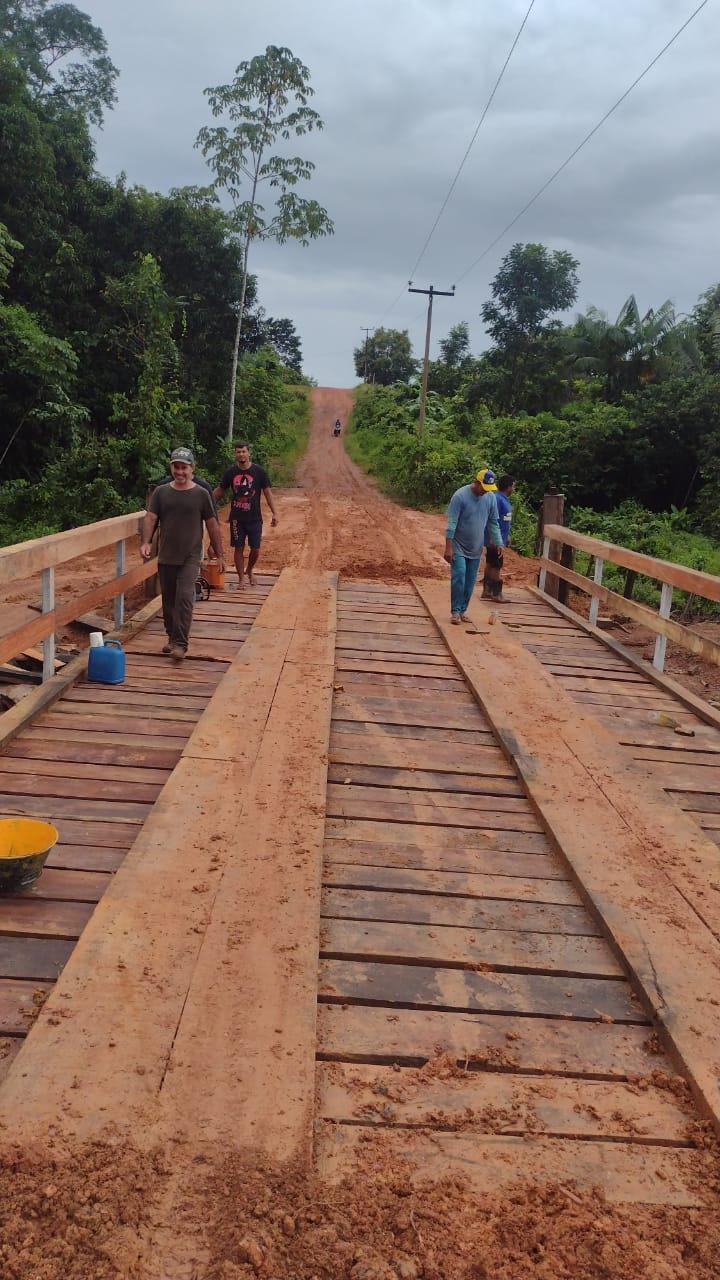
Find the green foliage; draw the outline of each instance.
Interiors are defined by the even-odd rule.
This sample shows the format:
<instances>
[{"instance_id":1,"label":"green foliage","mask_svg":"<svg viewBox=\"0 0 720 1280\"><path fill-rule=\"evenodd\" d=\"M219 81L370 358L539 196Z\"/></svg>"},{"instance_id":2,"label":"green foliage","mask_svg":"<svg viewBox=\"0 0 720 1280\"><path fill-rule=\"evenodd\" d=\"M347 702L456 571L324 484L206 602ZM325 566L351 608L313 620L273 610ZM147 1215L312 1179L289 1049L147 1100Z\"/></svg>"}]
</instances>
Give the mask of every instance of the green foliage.
<instances>
[{"instance_id":1,"label":"green foliage","mask_svg":"<svg viewBox=\"0 0 720 1280\"><path fill-rule=\"evenodd\" d=\"M238 394L237 441L247 441L251 446L254 460L267 466L274 484L291 484L296 466L306 446L309 430L309 402L305 388L286 383L287 371L272 348L267 347L254 354L245 356L238 366ZM224 439L217 439L213 450L209 453L206 466L219 474L234 461L233 444Z\"/></svg>"},{"instance_id":2,"label":"green foliage","mask_svg":"<svg viewBox=\"0 0 720 1280\"><path fill-rule=\"evenodd\" d=\"M110 60L105 39L101 30L93 24L88 16L69 3L53 3L49 0L0 0L0 45L10 50L26 73L28 83L35 97L51 105L79 109L94 125L102 124L103 109L112 107L116 99L114 84L119 72Z\"/></svg>"},{"instance_id":3,"label":"green foliage","mask_svg":"<svg viewBox=\"0 0 720 1280\"><path fill-rule=\"evenodd\" d=\"M674 507L669 512L653 513L629 498L612 511L601 514L588 508L572 507L568 523L576 530L618 545L711 574L720 575L720 545L697 531L688 512ZM639 601L657 607L660 599L660 589L651 579L638 577L633 594ZM603 580L611 589L622 592L625 578L625 570L606 561ZM693 603L705 613L720 614L720 607L707 602L692 601L686 592L675 590L674 605L690 609ZM576 566L579 572L590 570L589 558L576 553Z\"/></svg>"},{"instance_id":4,"label":"green foliage","mask_svg":"<svg viewBox=\"0 0 720 1280\"><path fill-rule=\"evenodd\" d=\"M672 303L668 299L656 310L650 308L642 318L635 298L632 294L624 304L615 322L610 323L606 314L591 306L585 314L577 317L574 326L566 332L564 343L571 371L596 381L608 401L618 401L627 391L635 391L656 378L664 370L677 365L693 366L699 357L693 332L684 322L677 319Z\"/></svg>"},{"instance_id":5,"label":"green foliage","mask_svg":"<svg viewBox=\"0 0 720 1280\"><path fill-rule=\"evenodd\" d=\"M365 377L367 367L367 381L382 385L389 385L395 382L409 382L417 373L419 366L418 361L414 358L408 331L378 328L368 337L368 341L357 347L353 353L356 375L361 378Z\"/></svg>"}]
</instances>

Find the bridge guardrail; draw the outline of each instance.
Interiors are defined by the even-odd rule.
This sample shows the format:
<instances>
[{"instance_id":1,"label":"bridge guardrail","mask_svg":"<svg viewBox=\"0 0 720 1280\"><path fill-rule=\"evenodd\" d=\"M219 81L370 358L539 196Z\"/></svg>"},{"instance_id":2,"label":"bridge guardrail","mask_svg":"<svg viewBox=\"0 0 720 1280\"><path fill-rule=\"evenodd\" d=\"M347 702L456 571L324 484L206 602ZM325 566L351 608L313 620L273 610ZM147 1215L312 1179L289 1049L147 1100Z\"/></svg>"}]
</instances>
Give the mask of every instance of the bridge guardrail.
<instances>
[{"instance_id":1,"label":"bridge guardrail","mask_svg":"<svg viewBox=\"0 0 720 1280\"><path fill-rule=\"evenodd\" d=\"M120 628L124 621L124 600L126 592L157 573L157 558L126 571L126 540L138 534L145 511L141 510L0 549L0 587L41 572L41 611L38 617L0 637L0 662L5 662L41 640L43 647L43 681L54 673L55 635L58 629L110 599L115 599L115 625ZM57 606L55 602L55 569L58 565L115 543L115 575L91 590Z\"/></svg>"},{"instance_id":2,"label":"bridge guardrail","mask_svg":"<svg viewBox=\"0 0 720 1280\"><path fill-rule=\"evenodd\" d=\"M653 665L658 671L663 671L667 639L703 659L720 665L720 645L670 617L674 587L720 603L720 577L627 549L575 531L559 524L547 523L543 529L543 542L538 587L544 594L548 575L560 579L591 597L589 622L596 627L600 602L611 605L615 611L640 623L656 634ZM602 581L605 562L620 566L634 574L641 574L661 583L661 598L658 613L604 586ZM594 558L594 575L592 580L570 568L552 554L552 548L565 546L588 553Z\"/></svg>"}]
</instances>

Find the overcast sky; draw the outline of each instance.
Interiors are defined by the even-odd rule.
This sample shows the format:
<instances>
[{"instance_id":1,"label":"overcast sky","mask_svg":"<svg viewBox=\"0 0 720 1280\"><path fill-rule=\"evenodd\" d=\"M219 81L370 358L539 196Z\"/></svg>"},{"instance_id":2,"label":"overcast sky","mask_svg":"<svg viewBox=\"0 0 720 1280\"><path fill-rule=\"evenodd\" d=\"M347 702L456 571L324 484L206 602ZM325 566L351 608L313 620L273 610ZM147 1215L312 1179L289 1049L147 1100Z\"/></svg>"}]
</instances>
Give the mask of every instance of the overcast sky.
<instances>
[{"instance_id":1,"label":"overcast sky","mask_svg":"<svg viewBox=\"0 0 720 1280\"><path fill-rule=\"evenodd\" d=\"M472 134L530 0L268 0L252 5L234 0L76 0L103 30L119 72L118 103L97 139L99 171L112 178L124 169L129 181L157 190L209 181L206 163L193 146L199 127L210 119L203 88L231 80L236 65L274 44L287 46L308 66L324 130L292 147L318 166L306 193L324 203L336 225L335 235L308 247L256 245L250 261L268 314L291 317L302 339L305 370L323 385L349 386L355 382L351 350L362 341L361 326L408 327L417 355L424 343L425 299L404 292L408 277ZM433 347L458 320L469 321L473 351L487 345L479 312L502 257L516 240L569 249L580 260L579 310L592 303L615 315L632 291L642 311L671 297L680 312L691 309L699 293L720 279L719 0L712 0L543 197L460 284L455 298L435 302ZM449 289L693 11L696 0L537 0L444 216L416 275L416 284Z\"/></svg>"}]
</instances>

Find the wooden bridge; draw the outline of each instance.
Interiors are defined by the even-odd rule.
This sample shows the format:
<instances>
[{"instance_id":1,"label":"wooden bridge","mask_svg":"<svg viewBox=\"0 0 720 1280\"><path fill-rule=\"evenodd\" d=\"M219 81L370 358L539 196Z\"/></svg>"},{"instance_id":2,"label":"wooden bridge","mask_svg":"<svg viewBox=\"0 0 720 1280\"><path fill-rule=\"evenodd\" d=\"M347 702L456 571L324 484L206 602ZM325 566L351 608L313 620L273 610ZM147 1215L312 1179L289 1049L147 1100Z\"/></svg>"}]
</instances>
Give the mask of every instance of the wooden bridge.
<instances>
[{"instance_id":1,"label":"wooden bridge","mask_svg":"<svg viewBox=\"0 0 720 1280\"><path fill-rule=\"evenodd\" d=\"M693 1137L698 1118L720 1125L720 800L720 720L716 711L537 589L514 588L500 606L473 603L469 627L448 626L446 584L428 579L399 586L289 568L247 590L216 592L196 609L190 656L179 669L164 658L157 600L124 626L128 679L112 689L86 682L81 658L0 719L0 814L49 817L61 837L36 888L0 901L0 1118L10 1139L96 1137L112 1126L141 1142L181 1130L190 1143L258 1147L274 1157L312 1156L324 1177L337 1178L390 1151L427 1176L460 1170L484 1188L523 1179L602 1186L609 1199L695 1205L706 1156ZM37 571L60 552L52 539L0 552L0 572L20 556ZM118 576L104 587L106 600L131 584L118 555ZM49 607L33 638L50 637L55 623ZM543 573L578 575L547 557ZM718 580L697 574L714 600ZM655 561L648 567L661 582L668 569ZM555 542L572 533L551 527Z\"/></svg>"}]
</instances>

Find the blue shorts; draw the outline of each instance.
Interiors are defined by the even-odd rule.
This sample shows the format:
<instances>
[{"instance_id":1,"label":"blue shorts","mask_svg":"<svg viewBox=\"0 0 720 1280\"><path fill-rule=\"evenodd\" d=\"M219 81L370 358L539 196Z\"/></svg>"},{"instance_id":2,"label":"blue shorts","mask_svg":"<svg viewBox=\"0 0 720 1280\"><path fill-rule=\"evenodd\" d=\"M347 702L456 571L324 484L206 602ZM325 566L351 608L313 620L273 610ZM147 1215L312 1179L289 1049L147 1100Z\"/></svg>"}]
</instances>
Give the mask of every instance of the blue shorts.
<instances>
[{"instance_id":1,"label":"blue shorts","mask_svg":"<svg viewBox=\"0 0 720 1280\"><path fill-rule=\"evenodd\" d=\"M263 526L262 521L246 522L237 518L231 517L229 522L231 546L235 548L244 548L246 539L251 550L259 550L261 543Z\"/></svg>"}]
</instances>

